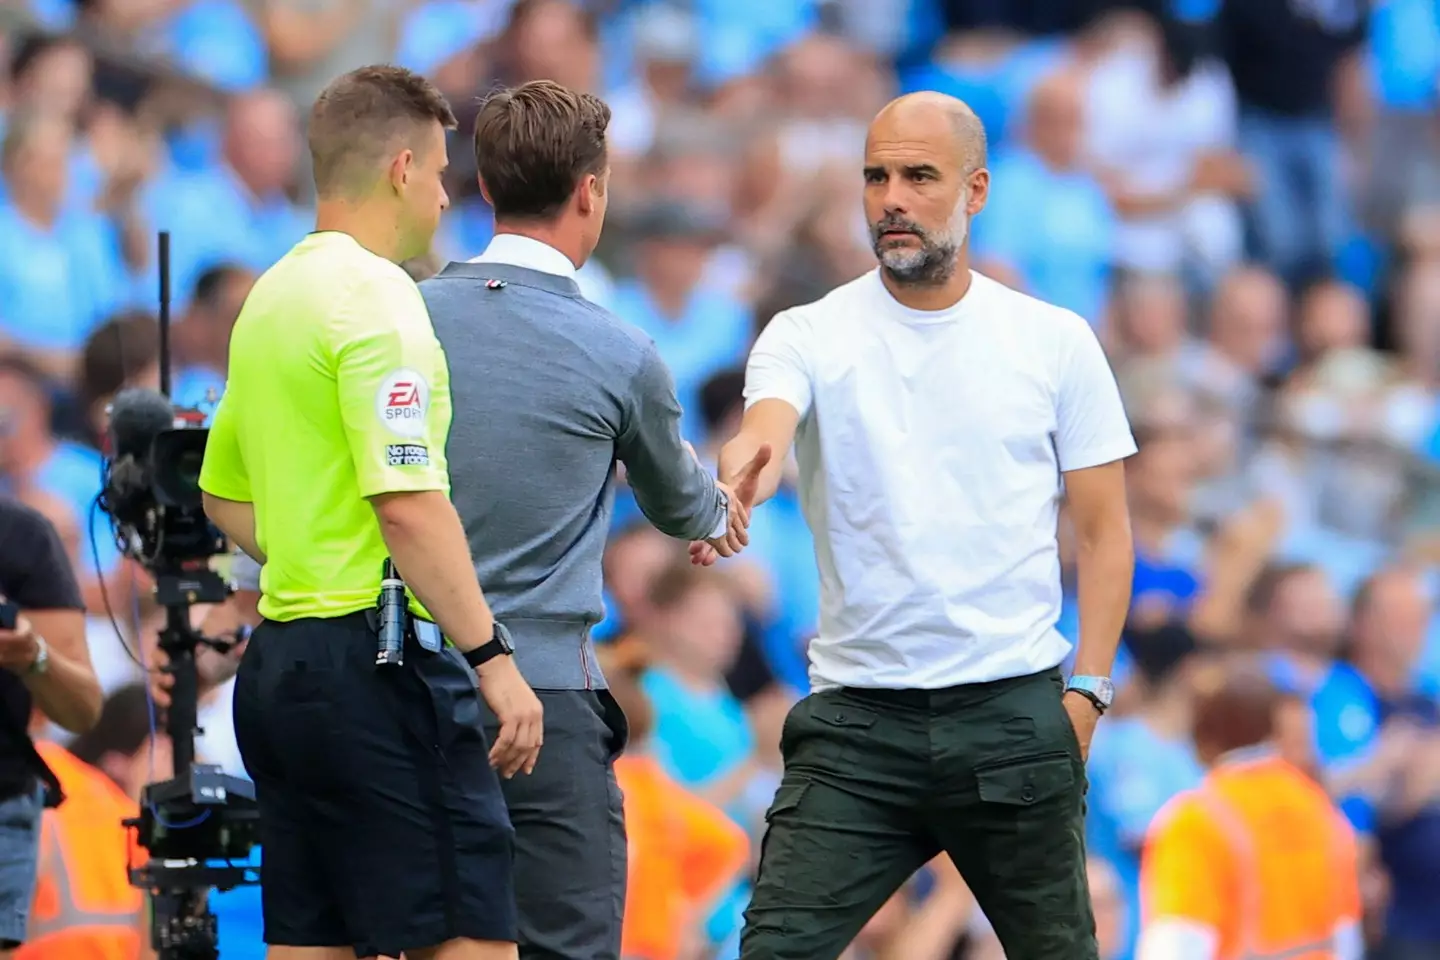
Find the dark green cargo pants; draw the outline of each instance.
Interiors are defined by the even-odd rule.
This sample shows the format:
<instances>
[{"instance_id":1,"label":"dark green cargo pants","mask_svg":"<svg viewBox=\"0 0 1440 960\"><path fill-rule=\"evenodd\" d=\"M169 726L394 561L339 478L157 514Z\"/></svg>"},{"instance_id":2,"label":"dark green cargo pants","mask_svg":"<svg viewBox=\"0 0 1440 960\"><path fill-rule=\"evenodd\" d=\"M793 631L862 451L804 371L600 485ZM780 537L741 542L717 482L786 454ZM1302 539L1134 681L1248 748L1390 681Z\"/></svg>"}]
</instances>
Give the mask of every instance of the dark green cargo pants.
<instances>
[{"instance_id":1,"label":"dark green cargo pants","mask_svg":"<svg viewBox=\"0 0 1440 960\"><path fill-rule=\"evenodd\" d=\"M1010 960L1098 960L1084 861L1083 833L1085 778L1075 735L1061 701L1063 682L1058 670L1025 677L934 691L834 690L811 695L791 710L781 739L786 772L768 814L759 872L742 939L741 960L835 960L880 906L921 866L942 851L948 852L994 928Z\"/></svg>"}]
</instances>

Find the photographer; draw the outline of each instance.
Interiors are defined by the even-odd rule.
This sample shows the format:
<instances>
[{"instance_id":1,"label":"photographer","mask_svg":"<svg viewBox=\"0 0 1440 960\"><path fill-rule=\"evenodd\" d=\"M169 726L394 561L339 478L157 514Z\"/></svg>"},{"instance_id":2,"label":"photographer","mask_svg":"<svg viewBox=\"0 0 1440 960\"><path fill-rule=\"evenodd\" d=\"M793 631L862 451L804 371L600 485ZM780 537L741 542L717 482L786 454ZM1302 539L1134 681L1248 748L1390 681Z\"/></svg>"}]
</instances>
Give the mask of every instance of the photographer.
<instances>
[{"instance_id":1,"label":"photographer","mask_svg":"<svg viewBox=\"0 0 1440 960\"><path fill-rule=\"evenodd\" d=\"M0 627L0 730L0 958L6 957L24 940L35 879L41 809L62 800L56 778L40 757L27 732L35 709L67 730L82 733L97 724L102 707L102 691L92 668L85 642L84 608L76 579L59 534L41 514L10 497L0 496L0 594L8 606Z\"/></svg>"}]
</instances>

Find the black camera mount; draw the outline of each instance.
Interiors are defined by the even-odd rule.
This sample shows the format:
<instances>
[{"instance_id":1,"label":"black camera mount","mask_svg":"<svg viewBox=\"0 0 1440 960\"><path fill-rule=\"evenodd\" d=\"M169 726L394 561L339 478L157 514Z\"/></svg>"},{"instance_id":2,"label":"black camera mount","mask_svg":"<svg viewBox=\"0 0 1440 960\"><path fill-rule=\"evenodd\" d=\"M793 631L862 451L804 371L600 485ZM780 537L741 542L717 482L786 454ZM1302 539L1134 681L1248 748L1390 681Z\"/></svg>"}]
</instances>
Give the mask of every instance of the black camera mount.
<instances>
[{"instance_id":1,"label":"black camera mount","mask_svg":"<svg viewBox=\"0 0 1440 960\"><path fill-rule=\"evenodd\" d=\"M174 778L144 786L139 817L126 821L150 859L130 871L130 884L150 894L152 909L152 941L160 960L218 960L218 923L209 906L209 891L259 883L258 869L235 863L248 859L255 842L259 819L252 782L224 773L219 766L194 762L198 709L197 651L204 645L226 653L234 643L205 637L191 625L191 608L197 604L222 604L230 597L231 587L209 567L210 560L226 551L224 538L206 519L198 482L206 435L203 419L169 405L169 234L159 234L161 387L164 396L117 398L111 416L112 457L102 504L114 523L123 553L139 561L156 580L155 598L166 614L158 645L169 661L164 669L175 676L165 722L174 757Z\"/></svg>"}]
</instances>

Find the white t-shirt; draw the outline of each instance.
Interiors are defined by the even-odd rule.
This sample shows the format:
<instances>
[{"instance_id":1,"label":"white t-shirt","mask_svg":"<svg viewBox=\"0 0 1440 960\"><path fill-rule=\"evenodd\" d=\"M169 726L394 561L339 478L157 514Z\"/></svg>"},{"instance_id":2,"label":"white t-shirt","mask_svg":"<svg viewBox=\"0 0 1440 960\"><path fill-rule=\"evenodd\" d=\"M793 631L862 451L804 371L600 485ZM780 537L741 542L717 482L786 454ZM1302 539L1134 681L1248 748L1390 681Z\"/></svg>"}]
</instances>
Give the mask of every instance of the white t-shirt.
<instances>
[{"instance_id":1,"label":"white t-shirt","mask_svg":"<svg viewBox=\"0 0 1440 960\"><path fill-rule=\"evenodd\" d=\"M1139 192L1162 193L1180 188L1190 180L1198 157L1206 152L1233 149L1236 142L1236 95L1225 64L1207 60L1171 89L1162 88L1155 58L1141 51L1125 50L1102 61L1092 72L1087 88L1087 153L1095 164L1122 172L1128 187ZM1115 254L1117 263L1135 271L1176 272L1190 259L1208 268L1222 268L1235 262L1242 254L1242 229L1239 207L1225 196L1198 196L1173 211L1122 221L1116 231Z\"/></svg>"},{"instance_id":2,"label":"white t-shirt","mask_svg":"<svg viewBox=\"0 0 1440 960\"><path fill-rule=\"evenodd\" d=\"M810 645L810 678L815 689L837 686L932 689L1030 674L1059 665L1069 645L1054 628L1062 603L1056 533L1062 473L1123 459L1136 451L1113 374L1089 323L1075 314L1014 291L978 273L962 302L947 311L921 313L896 303L873 271L813 303L779 313L758 338L748 362L746 408L763 399L782 399L802 414L796 437L802 506L814 536L822 599L819 634Z\"/></svg>"}]
</instances>

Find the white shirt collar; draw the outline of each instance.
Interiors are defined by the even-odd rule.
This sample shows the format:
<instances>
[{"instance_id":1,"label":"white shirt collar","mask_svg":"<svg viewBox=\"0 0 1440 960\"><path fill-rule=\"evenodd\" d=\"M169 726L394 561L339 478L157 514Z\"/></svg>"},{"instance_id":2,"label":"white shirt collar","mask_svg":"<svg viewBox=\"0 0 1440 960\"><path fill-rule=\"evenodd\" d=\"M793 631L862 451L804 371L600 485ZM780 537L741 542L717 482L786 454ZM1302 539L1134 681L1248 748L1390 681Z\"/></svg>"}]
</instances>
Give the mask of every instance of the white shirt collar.
<instances>
[{"instance_id":1,"label":"white shirt collar","mask_svg":"<svg viewBox=\"0 0 1440 960\"><path fill-rule=\"evenodd\" d=\"M500 263L534 270L566 278L575 279L577 269L567 256L548 244L530 237L513 234L498 234L491 239L484 252L469 262L476 263Z\"/></svg>"}]
</instances>

